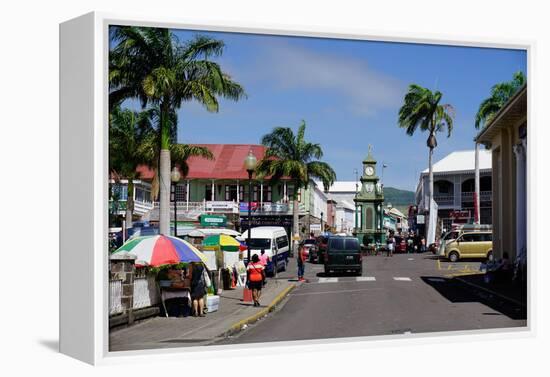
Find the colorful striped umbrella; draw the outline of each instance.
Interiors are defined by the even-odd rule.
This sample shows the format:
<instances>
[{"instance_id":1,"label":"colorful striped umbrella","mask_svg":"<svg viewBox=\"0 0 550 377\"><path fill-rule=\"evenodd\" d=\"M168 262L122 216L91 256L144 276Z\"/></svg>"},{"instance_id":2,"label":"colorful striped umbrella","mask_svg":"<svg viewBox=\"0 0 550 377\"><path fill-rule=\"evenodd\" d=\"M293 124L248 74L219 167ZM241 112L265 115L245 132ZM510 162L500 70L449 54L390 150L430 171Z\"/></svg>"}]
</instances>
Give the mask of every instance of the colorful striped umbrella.
<instances>
[{"instance_id":1,"label":"colorful striped umbrella","mask_svg":"<svg viewBox=\"0 0 550 377\"><path fill-rule=\"evenodd\" d=\"M186 241L174 237L162 235L138 237L129 240L113 253L120 253L125 252L137 256L136 265L143 265L158 266L166 264L174 264L182 262L201 262L206 263L206 258L202 252Z\"/></svg>"},{"instance_id":2,"label":"colorful striped umbrella","mask_svg":"<svg viewBox=\"0 0 550 377\"><path fill-rule=\"evenodd\" d=\"M204 250L215 250L234 251L238 251L246 249L246 247L238 241L232 237L224 234L220 234L218 235L214 235L206 237L203 241Z\"/></svg>"}]
</instances>

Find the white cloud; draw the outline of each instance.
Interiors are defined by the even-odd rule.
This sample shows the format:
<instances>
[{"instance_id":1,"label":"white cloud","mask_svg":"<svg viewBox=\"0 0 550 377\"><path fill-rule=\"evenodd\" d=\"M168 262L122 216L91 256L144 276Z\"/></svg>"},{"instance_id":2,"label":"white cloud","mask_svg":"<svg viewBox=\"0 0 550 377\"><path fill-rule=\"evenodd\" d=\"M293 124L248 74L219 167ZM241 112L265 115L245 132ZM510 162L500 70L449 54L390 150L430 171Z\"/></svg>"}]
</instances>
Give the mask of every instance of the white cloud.
<instances>
[{"instance_id":1,"label":"white cloud","mask_svg":"<svg viewBox=\"0 0 550 377\"><path fill-rule=\"evenodd\" d=\"M359 58L326 53L320 53L313 50L295 46L289 43L281 43L277 42L264 47L264 51L258 58L259 63L255 69L257 75L264 75L263 79L275 80L276 84L283 88L306 89L325 91L329 94L340 96L348 105L348 109L359 115L370 115L375 113L379 110L390 108L398 108L406 90L406 85L395 78L370 68L365 60Z\"/></svg>"}]
</instances>

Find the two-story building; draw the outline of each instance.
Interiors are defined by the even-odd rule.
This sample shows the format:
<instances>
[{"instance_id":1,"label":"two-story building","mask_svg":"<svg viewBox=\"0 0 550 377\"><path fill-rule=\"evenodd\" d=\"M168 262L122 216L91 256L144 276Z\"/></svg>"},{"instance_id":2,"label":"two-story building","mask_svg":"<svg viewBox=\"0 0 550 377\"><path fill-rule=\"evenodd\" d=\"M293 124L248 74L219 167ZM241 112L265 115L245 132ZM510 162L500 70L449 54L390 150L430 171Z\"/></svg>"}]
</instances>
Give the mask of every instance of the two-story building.
<instances>
[{"instance_id":1,"label":"two-story building","mask_svg":"<svg viewBox=\"0 0 550 377\"><path fill-rule=\"evenodd\" d=\"M433 197L438 206L438 217L443 223L444 228L449 229L452 223L459 223L472 222L474 215L475 169L475 150L470 150L453 152L437 162L433 165L434 185ZM480 188L480 223L485 224L492 224L492 160L491 151L481 150L479 154ZM427 211L429 199L429 172L426 168L420 176L416 191L416 202L419 212Z\"/></svg>"},{"instance_id":2,"label":"two-story building","mask_svg":"<svg viewBox=\"0 0 550 377\"><path fill-rule=\"evenodd\" d=\"M199 144L210 150L214 156L212 160L196 157L188 158L188 173L172 189L175 193L175 204L173 192L170 206L172 223L174 218L174 203L176 207L178 230L178 234L183 234L179 229L183 226L184 230L189 229L199 222L199 216L203 214L224 214L228 219L228 225L242 231L248 228L248 209L249 189L248 174L244 166L244 161L250 150L258 160L262 159L266 150L266 146L250 144ZM284 226L291 235L293 198L295 186L290 179L283 179L278 182L273 182L269 179L259 179L253 175L251 195L252 226L273 225ZM309 224L321 222L322 215L327 216L327 197L315 182L311 181L308 187L299 189L298 195L300 230L305 236L309 231ZM151 182L153 178L153 170L143 166L138 169L140 173L140 181L135 181L134 190L135 207L141 210L133 212L135 219L146 219L153 225L159 220L158 202L151 201ZM124 214L120 208L124 208L125 196L120 198L119 213ZM120 192L126 192L126 182L122 181L119 186Z\"/></svg>"},{"instance_id":3,"label":"two-story building","mask_svg":"<svg viewBox=\"0 0 550 377\"><path fill-rule=\"evenodd\" d=\"M502 258L503 253L507 252L512 261L519 256L526 257L528 249L527 234L528 203L527 194L528 150L527 146L528 128L527 105L527 86L525 85L498 111L476 137L476 142L484 145L491 150L486 153L492 154L492 163L494 182L492 193L494 201L493 212L493 251L496 258Z\"/></svg>"}]
</instances>

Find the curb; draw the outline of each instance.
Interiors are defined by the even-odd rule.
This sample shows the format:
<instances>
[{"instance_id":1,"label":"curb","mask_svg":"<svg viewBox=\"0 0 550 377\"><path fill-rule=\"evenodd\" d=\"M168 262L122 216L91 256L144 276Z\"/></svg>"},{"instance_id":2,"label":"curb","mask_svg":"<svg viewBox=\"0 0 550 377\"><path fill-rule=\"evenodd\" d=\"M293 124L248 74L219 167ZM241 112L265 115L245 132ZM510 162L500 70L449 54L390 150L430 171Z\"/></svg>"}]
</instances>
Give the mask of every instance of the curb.
<instances>
[{"instance_id":1,"label":"curb","mask_svg":"<svg viewBox=\"0 0 550 377\"><path fill-rule=\"evenodd\" d=\"M255 322L275 309L275 306L279 304L296 286L294 283L277 295L267 307L249 317L242 320L238 322L231 326L229 330L222 334L223 338L234 334L240 331L244 325L247 325Z\"/></svg>"},{"instance_id":2,"label":"curb","mask_svg":"<svg viewBox=\"0 0 550 377\"><path fill-rule=\"evenodd\" d=\"M514 304L525 308L526 304L506 296L499 293L493 291L489 289L478 285L467 281L459 277L453 277L459 281L476 289L479 289L485 291L485 292L498 297L502 299L510 302Z\"/></svg>"}]
</instances>

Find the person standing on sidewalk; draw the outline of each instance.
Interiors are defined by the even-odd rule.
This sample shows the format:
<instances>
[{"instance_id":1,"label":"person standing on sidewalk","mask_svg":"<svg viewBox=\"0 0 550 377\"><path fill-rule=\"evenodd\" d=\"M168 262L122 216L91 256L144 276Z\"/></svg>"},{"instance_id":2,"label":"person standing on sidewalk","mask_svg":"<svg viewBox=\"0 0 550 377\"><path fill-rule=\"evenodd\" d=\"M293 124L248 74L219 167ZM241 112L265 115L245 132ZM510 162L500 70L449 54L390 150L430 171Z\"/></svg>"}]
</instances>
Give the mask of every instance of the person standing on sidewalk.
<instances>
[{"instance_id":1,"label":"person standing on sidewalk","mask_svg":"<svg viewBox=\"0 0 550 377\"><path fill-rule=\"evenodd\" d=\"M206 272L202 264L198 263L194 263L192 266L191 283L191 295L193 307L193 314L196 318L198 316L203 317L205 316L204 311L204 297L206 294L207 283L205 277Z\"/></svg>"},{"instance_id":2,"label":"person standing on sidewalk","mask_svg":"<svg viewBox=\"0 0 550 377\"><path fill-rule=\"evenodd\" d=\"M265 249L261 249L261 253L259 257L259 262L264 266L264 270L265 269L269 261L269 257L265 254Z\"/></svg>"},{"instance_id":3,"label":"person standing on sidewalk","mask_svg":"<svg viewBox=\"0 0 550 377\"><path fill-rule=\"evenodd\" d=\"M247 282L248 288L252 290L252 295L255 308L260 305L259 301L261 296L261 291L265 277L265 271L264 266L261 262L257 254L254 254L251 258L251 263L248 264L247 269Z\"/></svg>"},{"instance_id":4,"label":"person standing on sidewalk","mask_svg":"<svg viewBox=\"0 0 550 377\"><path fill-rule=\"evenodd\" d=\"M297 262L298 264L298 281L304 281L305 265L305 260L306 260L304 248L304 242L299 245Z\"/></svg>"}]
</instances>

